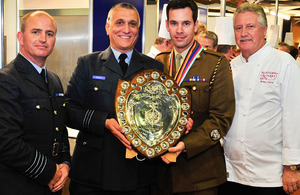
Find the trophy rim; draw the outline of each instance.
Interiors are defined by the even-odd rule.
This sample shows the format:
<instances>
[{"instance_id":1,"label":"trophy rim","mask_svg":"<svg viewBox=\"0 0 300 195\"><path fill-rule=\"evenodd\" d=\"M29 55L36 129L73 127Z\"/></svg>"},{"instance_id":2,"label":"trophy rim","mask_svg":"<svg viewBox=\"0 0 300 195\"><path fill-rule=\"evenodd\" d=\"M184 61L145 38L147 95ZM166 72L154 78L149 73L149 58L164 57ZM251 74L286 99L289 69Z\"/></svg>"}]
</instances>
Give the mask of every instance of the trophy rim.
<instances>
[{"instance_id":1,"label":"trophy rim","mask_svg":"<svg viewBox=\"0 0 300 195\"><path fill-rule=\"evenodd\" d=\"M185 133L186 128L186 124L190 116L191 108L191 95L189 89L185 87L181 87L176 83L172 77L165 73L158 70L150 69L141 72L137 74L130 80L119 80L117 86L115 97L115 107L116 117L118 122L123 129L126 129L124 134L126 138L130 142L133 149L139 154L149 159L153 159L167 153L169 148L175 146L179 141ZM166 131L170 133L163 140L152 146L150 146L142 139L137 135L130 125L129 119L127 114L127 106L128 96L134 91L140 92L143 86L152 81L157 81L164 85L166 88L169 96L174 95L178 98L180 105L179 104L180 109L177 121L175 126L171 131ZM140 144L132 143L137 140L140 140ZM183 124L179 123L181 119L186 122ZM122 117L119 116L122 111ZM183 111L183 104L185 109ZM124 117L126 121L124 124ZM128 127L131 128L128 131ZM178 137L178 131L180 135Z\"/></svg>"}]
</instances>

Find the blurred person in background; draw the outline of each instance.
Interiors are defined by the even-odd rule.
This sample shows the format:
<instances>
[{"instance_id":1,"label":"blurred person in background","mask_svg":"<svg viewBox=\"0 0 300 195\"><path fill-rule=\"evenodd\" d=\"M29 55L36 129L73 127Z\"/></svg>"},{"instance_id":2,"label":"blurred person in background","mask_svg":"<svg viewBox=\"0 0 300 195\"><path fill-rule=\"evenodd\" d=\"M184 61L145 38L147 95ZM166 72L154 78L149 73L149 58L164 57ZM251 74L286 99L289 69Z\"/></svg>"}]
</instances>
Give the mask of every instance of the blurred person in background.
<instances>
[{"instance_id":1,"label":"blurred person in background","mask_svg":"<svg viewBox=\"0 0 300 195\"><path fill-rule=\"evenodd\" d=\"M200 45L208 49L215 51L217 51L218 45L218 37L215 32L209 31L203 31L199 34L198 39L198 43L199 41Z\"/></svg>"},{"instance_id":2,"label":"blurred person in background","mask_svg":"<svg viewBox=\"0 0 300 195\"><path fill-rule=\"evenodd\" d=\"M167 50L171 50L173 48L173 44L171 40L169 39L164 38L160 37L157 37L155 41L153 46L151 46L149 53L147 55L150 57L155 58L156 55L162 52Z\"/></svg>"}]
</instances>

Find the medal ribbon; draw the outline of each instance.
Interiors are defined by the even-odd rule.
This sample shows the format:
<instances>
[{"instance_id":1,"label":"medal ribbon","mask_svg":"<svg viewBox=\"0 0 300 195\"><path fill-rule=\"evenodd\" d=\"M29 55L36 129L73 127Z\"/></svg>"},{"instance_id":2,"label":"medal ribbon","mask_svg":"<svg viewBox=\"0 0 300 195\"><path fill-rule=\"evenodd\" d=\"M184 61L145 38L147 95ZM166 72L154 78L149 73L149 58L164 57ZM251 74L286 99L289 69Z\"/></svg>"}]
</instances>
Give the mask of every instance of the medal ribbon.
<instances>
[{"instance_id":1,"label":"medal ribbon","mask_svg":"<svg viewBox=\"0 0 300 195\"><path fill-rule=\"evenodd\" d=\"M173 77L174 74L175 74L174 80L178 83L179 87L180 86L189 70L197 57L201 52L203 49L199 43L195 41L194 42L192 46L186 56L178 71L175 73L173 73L173 70L175 65L174 61L175 57L175 53L176 52L172 51L170 60L169 75Z\"/></svg>"}]
</instances>

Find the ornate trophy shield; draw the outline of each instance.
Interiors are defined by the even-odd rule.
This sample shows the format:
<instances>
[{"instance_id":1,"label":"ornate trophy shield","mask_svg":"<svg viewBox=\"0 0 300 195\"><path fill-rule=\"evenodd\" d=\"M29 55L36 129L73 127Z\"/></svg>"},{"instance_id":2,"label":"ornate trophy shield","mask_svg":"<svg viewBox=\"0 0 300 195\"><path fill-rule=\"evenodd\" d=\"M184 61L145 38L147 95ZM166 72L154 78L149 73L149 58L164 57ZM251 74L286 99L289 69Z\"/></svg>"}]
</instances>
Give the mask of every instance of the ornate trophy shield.
<instances>
[{"instance_id":1,"label":"ornate trophy shield","mask_svg":"<svg viewBox=\"0 0 300 195\"><path fill-rule=\"evenodd\" d=\"M133 147L137 152L150 159L161 155L167 152L168 148L174 146L185 132L185 128L189 117L191 108L190 103L191 101L189 89L183 87L179 87L177 83L168 75L160 71L154 70L147 70L136 75L131 81L119 80L116 93L115 100L116 115L119 123L125 130L125 136L131 143Z\"/></svg>"}]
</instances>

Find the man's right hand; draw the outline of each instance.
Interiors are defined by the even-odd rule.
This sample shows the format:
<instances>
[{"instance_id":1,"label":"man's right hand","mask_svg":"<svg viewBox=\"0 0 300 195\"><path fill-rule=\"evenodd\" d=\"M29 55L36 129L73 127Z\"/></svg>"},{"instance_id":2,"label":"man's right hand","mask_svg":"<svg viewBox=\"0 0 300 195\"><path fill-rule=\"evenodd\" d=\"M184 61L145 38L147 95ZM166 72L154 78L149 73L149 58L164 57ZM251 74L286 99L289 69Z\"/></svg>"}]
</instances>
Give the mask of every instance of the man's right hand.
<instances>
[{"instance_id":1,"label":"man's right hand","mask_svg":"<svg viewBox=\"0 0 300 195\"><path fill-rule=\"evenodd\" d=\"M106 119L105 126L105 127L111 131L111 133L123 143L123 145L129 149L133 149L132 148L130 143L123 134L125 132L115 119L111 118L113 119Z\"/></svg>"},{"instance_id":2,"label":"man's right hand","mask_svg":"<svg viewBox=\"0 0 300 195\"><path fill-rule=\"evenodd\" d=\"M56 164L56 171L54 176L50 182L48 184L50 190L52 191L54 189L54 185L58 182L62 175L62 173L59 166Z\"/></svg>"}]
</instances>

